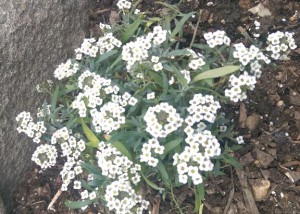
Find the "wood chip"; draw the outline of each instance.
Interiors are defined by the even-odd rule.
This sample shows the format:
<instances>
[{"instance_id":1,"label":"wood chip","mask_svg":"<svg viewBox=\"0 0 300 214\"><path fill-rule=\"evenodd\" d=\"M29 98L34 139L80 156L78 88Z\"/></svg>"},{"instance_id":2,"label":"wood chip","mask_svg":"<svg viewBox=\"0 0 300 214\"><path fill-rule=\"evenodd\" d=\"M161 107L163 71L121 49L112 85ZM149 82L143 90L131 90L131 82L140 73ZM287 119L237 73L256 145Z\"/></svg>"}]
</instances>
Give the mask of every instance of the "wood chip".
<instances>
[{"instance_id":1,"label":"wood chip","mask_svg":"<svg viewBox=\"0 0 300 214\"><path fill-rule=\"evenodd\" d=\"M237 173L243 194L247 209L249 213L254 214L259 214L259 212L254 199L251 189L249 188L248 181L247 177L244 171L242 170L236 170L236 174Z\"/></svg>"}]
</instances>

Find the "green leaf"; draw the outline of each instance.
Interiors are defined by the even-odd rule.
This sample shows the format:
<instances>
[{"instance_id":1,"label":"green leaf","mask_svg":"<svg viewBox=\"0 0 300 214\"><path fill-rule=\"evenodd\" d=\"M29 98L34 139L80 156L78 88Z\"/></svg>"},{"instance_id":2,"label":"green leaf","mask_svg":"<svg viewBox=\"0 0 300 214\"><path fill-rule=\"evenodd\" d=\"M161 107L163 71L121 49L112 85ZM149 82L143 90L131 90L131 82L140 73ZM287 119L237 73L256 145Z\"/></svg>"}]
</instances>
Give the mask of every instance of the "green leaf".
<instances>
[{"instance_id":1,"label":"green leaf","mask_svg":"<svg viewBox=\"0 0 300 214\"><path fill-rule=\"evenodd\" d=\"M159 161L158 164L158 168L162 177L163 182L164 180L165 185L169 186L170 184L170 179L165 167L163 163L161 162L163 161Z\"/></svg>"},{"instance_id":2,"label":"green leaf","mask_svg":"<svg viewBox=\"0 0 300 214\"><path fill-rule=\"evenodd\" d=\"M121 40L123 44L127 42L134 34L135 32L138 28L141 22L141 19L138 19L136 20L126 28L126 30L121 39Z\"/></svg>"},{"instance_id":3,"label":"green leaf","mask_svg":"<svg viewBox=\"0 0 300 214\"><path fill-rule=\"evenodd\" d=\"M187 14L184 14L182 18L176 25L175 29L172 31L171 36L171 37L175 37L178 33L182 31L183 27L183 26L188 19L194 14L195 14L195 12L191 12Z\"/></svg>"},{"instance_id":4,"label":"green leaf","mask_svg":"<svg viewBox=\"0 0 300 214\"><path fill-rule=\"evenodd\" d=\"M163 80L161 76L156 72L152 71L149 71L149 75L151 78L152 79L158 84L162 87L163 87Z\"/></svg>"},{"instance_id":5,"label":"green leaf","mask_svg":"<svg viewBox=\"0 0 300 214\"><path fill-rule=\"evenodd\" d=\"M205 79L215 78L227 75L228 74L238 71L240 68L240 66L229 65L224 67L209 70L204 72L200 74L199 74L193 78L193 82Z\"/></svg>"},{"instance_id":6,"label":"green leaf","mask_svg":"<svg viewBox=\"0 0 300 214\"><path fill-rule=\"evenodd\" d=\"M165 144L164 145L164 152L162 156L163 158L161 159L164 159L167 154L172 150L176 148L182 141L182 138L177 138L179 139L176 139L172 141Z\"/></svg>"},{"instance_id":7,"label":"green leaf","mask_svg":"<svg viewBox=\"0 0 300 214\"><path fill-rule=\"evenodd\" d=\"M120 141L120 140L122 141L128 139L130 137L134 137L132 136L138 137L140 136L139 132L135 131L119 131L121 132L117 132L113 133L110 137L109 135L108 143L112 143L116 141Z\"/></svg>"},{"instance_id":8,"label":"green leaf","mask_svg":"<svg viewBox=\"0 0 300 214\"><path fill-rule=\"evenodd\" d=\"M116 49L112 50L111 50L99 56L99 57L96 61L97 65L98 64L101 62L114 55L119 52L117 51L119 50L114 50Z\"/></svg>"},{"instance_id":9,"label":"green leaf","mask_svg":"<svg viewBox=\"0 0 300 214\"><path fill-rule=\"evenodd\" d=\"M196 213L200 213L198 214L202 213L203 205L203 203L202 203L204 199L205 194L205 190L204 183L200 183L202 184L197 185L195 189L195 205L194 212Z\"/></svg>"},{"instance_id":10,"label":"green leaf","mask_svg":"<svg viewBox=\"0 0 300 214\"><path fill-rule=\"evenodd\" d=\"M51 118L54 119L54 115L53 111L54 112L57 105L57 101L59 92L59 87L60 89L59 85L57 85L54 92L51 97Z\"/></svg>"},{"instance_id":11,"label":"green leaf","mask_svg":"<svg viewBox=\"0 0 300 214\"><path fill-rule=\"evenodd\" d=\"M86 124L84 120L82 119L84 118L80 118L80 121L82 125L83 131L88 140L91 142L92 146L92 147L96 147L97 148L99 141L99 139L97 137Z\"/></svg>"},{"instance_id":12,"label":"green leaf","mask_svg":"<svg viewBox=\"0 0 300 214\"><path fill-rule=\"evenodd\" d=\"M130 160L132 161L133 160L131 155L127 148L124 146L124 144L118 141L111 143L119 152L125 156Z\"/></svg>"},{"instance_id":13,"label":"green leaf","mask_svg":"<svg viewBox=\"0 0 300 214\"><path fill-rule=\"evenodd\" d=\"M92 173L98 175L102 175L101 170L95 166L89 163L81 162L80 165L87 170Z\"/></svg>"},{"instance_id":14,"label":"green leaf","mask_svg":"<svg viewBox=\"0 0 300 214\"><path fill-rule=\"evenodd\" d=\"M175 50L171 51L165 55L168 57L177 56L185 56L190 55L190 52L186 49L178 49L180 50Z\"/></svg>"},{"instance_id":15,"label":"green leaf","mask_svg":"<svg viewBox=\"0 0 300 214\"><path fill-rule=\"evenodd\" d=\"M149 186L156 190L160 191L164 191L166 189L157 186L156 184L151 181L141 172L141 174L143 178Z\"/></svg>"},{"instance_id":16,"label":"green leaf","mask_svg":"<svg viewBox=\"0 0 300 214\"><path fill-rule=\"evenodd\" d=\"M233 157L227 154L224 154L223 156L223 160L227 163L228 163L237 169L241 169L243 168L241 164L242 163L240 163Z\"/></svg>"},{"instance_id":17,"label":"green leaf","mask_svg":"<svg viewBox=\"0 0 300 214\"><path fill-rule=\"evenodd\" d=\"M158 17L153 17L151 18L147 21L145 30L147 30L150 26L156 22L158 22L162 19Z\"/></svg>"},{"instance_id":18,"label":"green leaf","mask_svg":"<svg viewBox=\"0 0 300 214\"><path fill-rule=\"evenodd\" d=\"M188 87L187 80L185 79L183 74L181 73L180 72L177 67L173 64L167 65L169 64L165 64L164 67L164 69L170 72L175 74L177 79L180 83L182 86L187 87Z\"/></svg>"},{"instance_id":19,"label":"green leaf","mask_svg":"<svg viewBox=\"0 0 300 214\"><path fill-rule=\"evenodd\" d=\"M78 209L91 204L93 203L93 200L76 201L71 201L67 200L65 203L65 205L69 208L74 209Z\"/></svg>"}]
</instances>

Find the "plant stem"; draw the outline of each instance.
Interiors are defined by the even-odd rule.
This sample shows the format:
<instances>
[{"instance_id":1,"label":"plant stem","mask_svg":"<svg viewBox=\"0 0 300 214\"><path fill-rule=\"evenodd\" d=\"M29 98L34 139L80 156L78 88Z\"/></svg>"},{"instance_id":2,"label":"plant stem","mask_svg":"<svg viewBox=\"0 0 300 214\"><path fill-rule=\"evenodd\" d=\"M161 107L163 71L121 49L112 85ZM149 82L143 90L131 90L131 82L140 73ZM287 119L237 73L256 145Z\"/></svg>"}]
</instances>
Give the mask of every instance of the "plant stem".
<instances>
[{"instance_id":1,"label":"plant stem","mask_svg":"<svg viewBox=\"0 0 300 214\"><path fill-rule=\"evenodd\" d=\"M173 187L172 186L170 187L172 199L174 202L176 206L176 207L178 210L180 214L184 214L178 203L176 196L175 196L173 191Z\"/></svg>"},{"instance_id":2,"label":"plant stem","mask_svg":"<svg viewBox=\"0 0 300 214\"><path fill-rule=\"evenodd\" d=\"M192 39L189 47L191 48L194 42L197 32L201 19L202 11L201 9L199 12L199 16L195 29L194 27L194 31Z\"/></svg>"}]
</instances>

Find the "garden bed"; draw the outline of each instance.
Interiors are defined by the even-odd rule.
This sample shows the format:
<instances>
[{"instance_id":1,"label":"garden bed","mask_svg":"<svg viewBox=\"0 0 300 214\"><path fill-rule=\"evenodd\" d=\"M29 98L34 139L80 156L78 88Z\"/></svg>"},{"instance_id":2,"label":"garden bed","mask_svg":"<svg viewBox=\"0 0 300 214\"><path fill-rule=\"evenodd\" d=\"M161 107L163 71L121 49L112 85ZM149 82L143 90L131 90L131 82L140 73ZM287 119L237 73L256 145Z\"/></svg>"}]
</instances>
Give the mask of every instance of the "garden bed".
<instances>
[{"instance_id":1,"label":"garden bed","mask_svg":"<svg viewBox=\"0 0 300 214\"><path fill-rule=\"evenodd\" d=\"M300 207L300 96L300 49L296 49L290 55L290 60L282 61L277 68L268 68L263 71L262 76L259 80L254 91L250 92L247 100L229 107L225 111L227 118L230 118L244 137L246 143L243 148L233 154L245 167L240 171L228 166L223 169L226 175L216 177L205 182L206 193L204 202L203 213L246 213L250 214L261 213L299 213ZM224 29L233 41L244 41L245 37L252 32L255 27L253 23L255 19L261 22L261 28L255 32L264 35L275 30L295 32L294 38L298 47L300 43L300 33L299 16L295 11L300 9L299 1L271 0L264 2L264 7L269 9L271 15L264 18L258 18L248 10L259 4L249 0L234 0L230 1L214 0L212 6L205 1L190 0L192 1L183 1L181 11L188 12L203 9L197 34L201 36L204 31ZM40 173L39 167L33 167L26 176L26 182L20 186L14 197L15 204L14 213L20 214L24 213L101 213L105 210L100 206L89 208L85 211L71 210L64 206L64 202L67 198L75 200L81 198L74 192L63 192L51 209L47 210L49 204L60 189L62 182L59 176L60 165ZM91 35L96 36L99 21L111 22L115 21L116 6L104 0L99 2L98 6L91 15ZM148 198L150 202L153 213L176 213L176 210L170 210L172 201L167 197L164 202L156 192L152 192ZM192 213L194 206L193 191L187 187L175 190L180 205L185 213ZM141 11L149 11L158 15L165 9L160 5L151 2L143 4ZM186 26L187 34L191 28ZM194 32L190 31L191 38Z\"/></svg>"}]
</instances>

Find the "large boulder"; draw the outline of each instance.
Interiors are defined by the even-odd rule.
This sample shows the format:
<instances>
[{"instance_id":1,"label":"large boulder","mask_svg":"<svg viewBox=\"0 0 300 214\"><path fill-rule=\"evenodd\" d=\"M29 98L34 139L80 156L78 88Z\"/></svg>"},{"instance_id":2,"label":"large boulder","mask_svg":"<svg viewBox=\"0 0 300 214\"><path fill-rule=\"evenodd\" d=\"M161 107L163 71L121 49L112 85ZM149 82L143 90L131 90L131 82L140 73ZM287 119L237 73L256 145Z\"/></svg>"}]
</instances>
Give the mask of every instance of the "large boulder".
<instances>
[{"instance_id":1,"label":"large boulder","mask_svg":"<svg viewBox=\"0 0 300 214\"><path fill-rule=\"evenodd\" d=\"M7 211L12 209L11 198L13 192L16 188L25 178L24 173L31 163L30 159L35 146L25 135L17 134L15 119L16 115L22 111L33 111L42 104L42 98L35 90L36 85L40 82L52 78L55 67L66 60L74 54L74 49L80 45L88 28L88 21L89 9L93 1L89 0L6 0L0 2L0 94L0 192L7 207Z\"/></svg>"}]
</instances>

